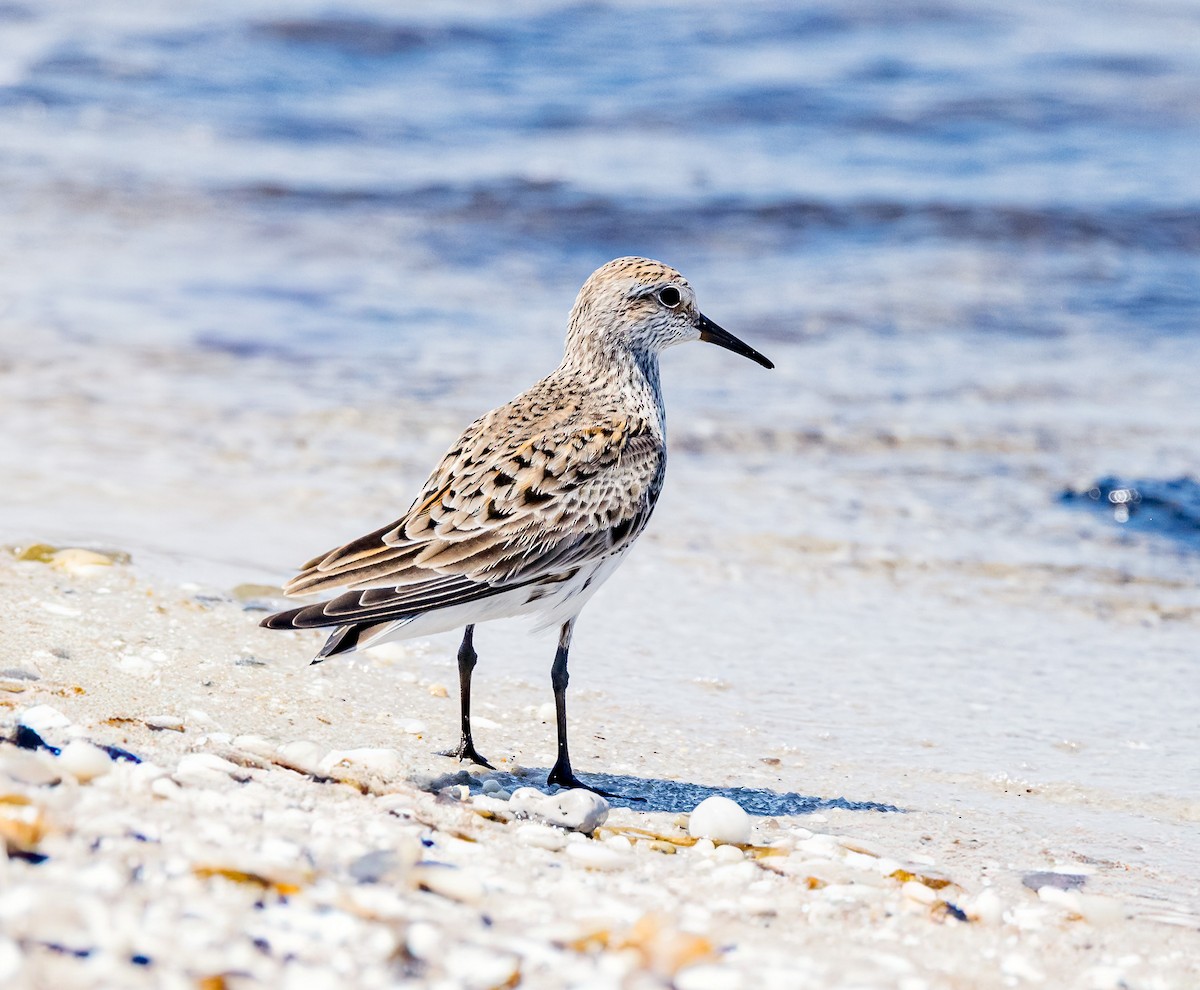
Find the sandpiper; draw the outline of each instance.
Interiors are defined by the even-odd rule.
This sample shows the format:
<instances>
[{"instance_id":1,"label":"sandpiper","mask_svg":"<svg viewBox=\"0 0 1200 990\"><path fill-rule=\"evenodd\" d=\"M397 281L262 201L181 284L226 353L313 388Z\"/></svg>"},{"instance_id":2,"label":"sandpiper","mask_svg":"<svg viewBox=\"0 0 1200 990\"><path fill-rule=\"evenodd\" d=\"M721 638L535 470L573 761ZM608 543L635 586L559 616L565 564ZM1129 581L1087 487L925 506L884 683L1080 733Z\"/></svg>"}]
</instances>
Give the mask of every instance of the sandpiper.
<instances>
[{"instance_id":1,"label":"sandpiper","mask_svg":"<svg viewBox=\"0 0 1200 990\"><path fill-rule=\"evenodd\" d=\"M587 278L572 309L562 365L518 397L474 421L452 445L410 508L399 519L310 561L283 589L292 596L343 590L327 600L271 615L261 624L278 629L334 628L313 662L388 640L416 637L466 626L458 657L462 739L451 755L491 767L475 748L470 725L471 675L478 659L473 644L474 625L492 619L537 614L540 628L559 626L558 646L551 672L557 719L557 758L547 783L567 787L590 787L575 776L569 759L565 702L568 654L575 620L587 601L616 568L649 521L663 484L666 462L664 404L660 386L659 353L669 346L693 340L712 342L772 369L771 361L699 312L691 285L676 270L649 258L627 257L609 262Z\"/></svg>"}]
</instances>

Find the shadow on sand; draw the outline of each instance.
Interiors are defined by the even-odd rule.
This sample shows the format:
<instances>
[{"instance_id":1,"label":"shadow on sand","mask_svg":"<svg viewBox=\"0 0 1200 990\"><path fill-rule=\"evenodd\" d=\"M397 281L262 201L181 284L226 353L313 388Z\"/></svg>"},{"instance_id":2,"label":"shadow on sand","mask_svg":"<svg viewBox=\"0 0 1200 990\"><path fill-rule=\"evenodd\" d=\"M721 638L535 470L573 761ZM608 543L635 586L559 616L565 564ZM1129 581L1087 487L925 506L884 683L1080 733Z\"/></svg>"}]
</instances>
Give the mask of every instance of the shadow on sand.
<instances>
[{"instance_id":1,"label":"shadow on sand","mask_svg":"<svg viewBox=\"0 0 1200 990\"><path fill-rule=\"evenodd\" d=\"M780 793L766 788L716 787L687 782L600 773L581 775L585 783L612 794L608 798L611 805L641 811L679 813L692 811L705 798L717 795L733 800L752 816L781 816L802 815L832 809L866 812L902 813L902 808L876 802L809 796L791 792ZM547 792L545 781L548 770L530 768L519 776L500 771L488 776L507 790L531 786ZM470 783L475 790L480 784L463 774L445 778L444 783Z\"/></svg>"}]
</instances>

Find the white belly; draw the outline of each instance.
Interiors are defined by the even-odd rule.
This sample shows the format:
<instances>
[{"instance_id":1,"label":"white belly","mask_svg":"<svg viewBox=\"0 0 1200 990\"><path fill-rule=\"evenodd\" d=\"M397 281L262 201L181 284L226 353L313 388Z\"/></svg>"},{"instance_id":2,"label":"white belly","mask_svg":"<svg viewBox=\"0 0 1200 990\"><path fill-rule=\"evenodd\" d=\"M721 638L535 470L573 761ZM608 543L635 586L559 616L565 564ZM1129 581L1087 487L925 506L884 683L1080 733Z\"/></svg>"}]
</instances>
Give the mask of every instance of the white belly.
<instances>
[{"instance_id":1,"label":"white belly","mask_svg":"<svg viewBox=\"0 0 1200 990\"><path fill-rule=\"evenodd\" d=\"M620 564L624 556L623 551L595 563L582 566L570 579L555 583L528 585L475 602L425 612L411 618L379 625L378 631L364 635L359 644L359 648L379 645L385 642L415 638L458 629L468 625L499 619L536 615L536 630L559 626L578 615L581 609Z\"/></svg>"}]
</instances>

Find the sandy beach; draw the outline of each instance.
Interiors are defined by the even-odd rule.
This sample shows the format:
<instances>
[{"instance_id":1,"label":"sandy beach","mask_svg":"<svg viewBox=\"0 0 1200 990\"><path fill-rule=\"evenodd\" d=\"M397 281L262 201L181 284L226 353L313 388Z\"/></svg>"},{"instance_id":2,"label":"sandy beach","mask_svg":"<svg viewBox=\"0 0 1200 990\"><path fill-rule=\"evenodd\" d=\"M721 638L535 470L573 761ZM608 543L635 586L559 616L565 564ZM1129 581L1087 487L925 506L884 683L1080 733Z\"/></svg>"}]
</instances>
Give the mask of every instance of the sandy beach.
<instances>
[{"instance_id":1,"label":"sandy beach","mask_svg":"<svg viewBox=\"0 0 1200 990\"><path fill-rule=\"evenodd\" d=\"M7 736L23 720L63 753L2 747L0 825L11 855L4 864L0 956L5 986L383 986L808 987L1187 987L1197 978L1197 916L1182 903L1145 893L1172 887L1149 864L1096 857L1083 827L1053 834L1037 821L1045 796L1014 784L996 794L1002 822L948 785L944 807L867 810L813 794L801 759L768 747L703 753L704 774L686 772L704 741L613 710L604 689L583 690L574 700L581 758L612 770L614 786L661 782L643 808L617 806L590 836L511 814L506 798L517 786L540 786L553 751L542 686L509 678L480 710L480 732L500 759L497 772L462 768L433 752L454 739L456 715L448 647L392 647L343 665L304 666L307 643L257 629L244 603L209 590L150 580L133 566L62 552L47 562L3 560L0 589L11 615L0 697ZM806 814L754 815L752 842L744 846L693 843L680 812L713 792L748 799L747 788L769 801L809 795ZM84 759L84 742L120 748L117 758Z\"/></svg>"}]
</instances>

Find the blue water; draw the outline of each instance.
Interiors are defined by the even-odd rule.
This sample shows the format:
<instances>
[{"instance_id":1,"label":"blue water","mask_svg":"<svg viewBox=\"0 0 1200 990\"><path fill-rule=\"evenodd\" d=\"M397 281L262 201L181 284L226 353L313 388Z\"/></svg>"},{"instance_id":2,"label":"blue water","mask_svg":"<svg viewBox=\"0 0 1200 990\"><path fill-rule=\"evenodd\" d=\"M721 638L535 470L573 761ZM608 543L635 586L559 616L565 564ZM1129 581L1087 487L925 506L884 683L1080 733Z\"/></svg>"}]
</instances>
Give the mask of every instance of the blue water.
<instances>
[{"instance_id":1,"label":"blue water","mask_svg":"<svg viewBox=\"0 0 1200 990\"><path fill-rule=\"evenodd\" d=\"M20 253L43 260L63 250L61 212L108 233L128 262L8 303L22 313L55 323L71 289L112 304L112 320L93 319L102 333L171 335L244 349L408 346L428 331L488 334L499 316L484 300L489 285L522 280L540 306L550 292L558 305L589 270L615 254L642 253L664 258L721 292L721 311L747 313L738 328L791 337L791 326L857 323L882 334L898 329L897 302L876 297L880 272L939 292L934 276L911 258L972 258L1017 290L925 319L908 315L903 329L1033 333L1193 334L1200 310L1195 267L1200 256L1200 6L1195 3L1014 3L692 4L524 3L503 14L466 6L248 2L182 10L171 4L17 2L0 7L0 174L4 202L56 221L21 233ZM805 267L845 281L837 302L797 298ZM347 248L365 228L361 253ZM141 308L159 319L130 319Z\"/></svg>"},{"instance_id":2,"label":"blue water","mask_svg":"<svg viewBox=\"0 0 1200 990\"><path fill-rule=\"evenodd\" d=\"M744 375L680 374L674 387L686 408L719 408L726 424L804 434L817 422L838 428L991 429L998 412L1028 430L1039 418L1075 435L1112 416L1114 448L1149 429L1139 458L1098 456L1063 470L1086 472L1042 492L1048 506L1062 488L1111 473L1161 478L1192 473L1185 428L1200 412L1187 368L1200 365L1200 2L737 4L525 3L501 12L470 5L294 2L90 4L9 0L0 7L0 331L8 344L48 334L90 346L200 350L293 363L335 400L360 404L363 387L469 407L503 399L556 361L566 311L582 278L613 255L648 254L675 264L691 278L708 313L773 356L779 370L747 387Z\"/></svg>"}]
</instances>

